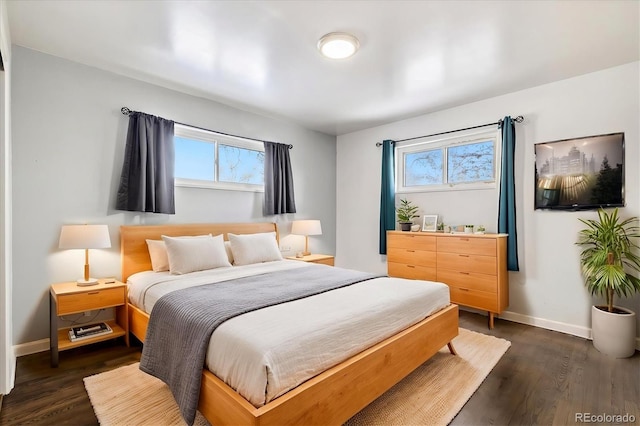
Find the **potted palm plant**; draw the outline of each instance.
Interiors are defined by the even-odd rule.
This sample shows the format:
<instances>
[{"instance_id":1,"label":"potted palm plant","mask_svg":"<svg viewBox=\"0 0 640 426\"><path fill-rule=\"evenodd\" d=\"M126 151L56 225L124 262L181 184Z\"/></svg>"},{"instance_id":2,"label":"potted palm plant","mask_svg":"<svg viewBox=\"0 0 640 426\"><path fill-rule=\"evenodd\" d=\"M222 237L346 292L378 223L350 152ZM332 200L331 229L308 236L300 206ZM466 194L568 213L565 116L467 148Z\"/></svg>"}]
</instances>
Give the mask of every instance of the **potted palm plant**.
<instances>
[{"instance_id":1,"label":"potted palm plant","mask_svg":"<svg viewBox=\"0 0 640 426\"><path fill-rule=\"evenodd\" d=\"M636 254L639 246L632 240L640 236L640 229L637 225L637 216L625 220L619 219L617 207L613 212L608 213L602 209L598 210L598 220L590 220L578 219L588 227L580 231L578 245L583 247L580 262L587 289L594 295L605 296L606 306L592 306L592 336L594 346L601 352L620 358L632 356L635 351L636 325L636 314L631 310L614 305L614 297L626 297L640 291L640 280L636 275L640 270L640 257Z\"/></svg>"},{"instance_id":2,"label":"potted palm plant","mask_svg":"<svg viewBox=\"0 0 640 426\"><path fill-rule=\"evenodd\" d=\"M417 206L412 205L412 202L405 199L400 199L400 206L396 208L397 215L398 221L400 225L402 231L410 231L413 224L413 219L419 217L417 214L418 208Z\"/></svg>"}]
</instances>

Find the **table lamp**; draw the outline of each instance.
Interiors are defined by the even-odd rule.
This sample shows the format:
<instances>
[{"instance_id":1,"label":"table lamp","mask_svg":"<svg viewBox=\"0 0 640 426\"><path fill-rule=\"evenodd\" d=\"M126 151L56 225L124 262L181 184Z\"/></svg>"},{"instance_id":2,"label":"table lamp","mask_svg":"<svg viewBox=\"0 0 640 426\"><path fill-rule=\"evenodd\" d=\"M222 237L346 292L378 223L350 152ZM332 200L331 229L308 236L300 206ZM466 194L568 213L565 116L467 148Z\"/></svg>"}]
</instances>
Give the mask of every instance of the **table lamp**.
<instances>
[{"instance_id":1,"label":"table lamp","mask_svg":"<svg viewBox=\"0 0 640 426\"><path fill-rule=\"evenodd\" d=\"M89 270L89 258L88 249L111 248L108 225L64 225L61 230L59 241L59 248L64 249L85 249L84 278L77 280L77 286L88 286L98 284L98 280L90 277Z\"/></svg>"},{"instance_id":2,"label":"table lamp","mask_svg":"<svg viewBox=\"0 0 640 426\"><path fill-rule=\"evenodd\" d=\"M308 247L308 235L322 235L321 223L320 220L295 220L292 224L292 228L291 233L297 235L305 235L305 250L303 253L304 256L310 255Z\"/></svg>"}]
</instances>

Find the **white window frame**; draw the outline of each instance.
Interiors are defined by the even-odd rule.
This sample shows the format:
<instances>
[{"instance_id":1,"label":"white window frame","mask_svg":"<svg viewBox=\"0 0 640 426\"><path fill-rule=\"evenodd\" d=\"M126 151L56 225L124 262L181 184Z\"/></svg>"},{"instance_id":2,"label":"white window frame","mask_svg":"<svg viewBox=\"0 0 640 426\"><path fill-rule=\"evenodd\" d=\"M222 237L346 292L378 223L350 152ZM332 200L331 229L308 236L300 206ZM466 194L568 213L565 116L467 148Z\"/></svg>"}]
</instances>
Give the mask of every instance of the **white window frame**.
<instances>
[{"instance_id":1,"label":"white window frame","mask_svg":"<svg viewBox=\"0 0 640 426\"><path fill-rule=\"evenodd\" d=\"M435 192L462 190L476 190L495 189L500 177L501 139L499 130L483 131L461 134L452 137L426 138L404 143L399 143L394 146L396 165L396 193ZM447 179L447 148L492 140L494 144L494 179L486 181L455 183L446 183L438 185L404 186L405 164L404 155L426 150L443 149L443 179Z\"/></svg>"},{"instance_id":2,"label":"white window frame","mask_svg":"<svg viewBox=\"0 0 640 426\"><path fill-rule=\"evenodd\" d=\"M174 185L180 187L187 187L226 190L257 192L264 192L264 184L255 184L228 182L222 182L218 181L219 169L218 145L221 144L251 150L264 152L264 144L260 142L238 137L221 134L205 130L178 124L174 125L174 136L211 143L214 145L215 181L192 179L180 178L176 177Z\"/></svg>"}]
</instances>

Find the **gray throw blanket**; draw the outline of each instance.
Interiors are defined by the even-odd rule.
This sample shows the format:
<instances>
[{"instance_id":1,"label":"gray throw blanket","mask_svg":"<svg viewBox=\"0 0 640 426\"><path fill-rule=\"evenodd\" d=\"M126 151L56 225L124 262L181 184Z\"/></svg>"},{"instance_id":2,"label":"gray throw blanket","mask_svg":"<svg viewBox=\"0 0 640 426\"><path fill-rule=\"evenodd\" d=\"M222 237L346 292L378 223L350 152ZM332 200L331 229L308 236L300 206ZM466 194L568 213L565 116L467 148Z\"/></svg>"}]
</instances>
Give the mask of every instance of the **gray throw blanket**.
<instances>
[{"instance_id":1,"label":"gray throw blanket","mask_svg":"<svg viewBox=\"0 0 640 426\"><path fill-rule=\"evenodd\" d=\"M174 291L160 298L154 306L150 318L140 363L141 370L161 379L168 384L187 424L192 425L195 418L201 384L201 379L206 353L212 333L223 322L238 315L270 306L306 297L374 278L379 275L315 264L304 267L215 283Z\"/></svg>"}]
</instances>

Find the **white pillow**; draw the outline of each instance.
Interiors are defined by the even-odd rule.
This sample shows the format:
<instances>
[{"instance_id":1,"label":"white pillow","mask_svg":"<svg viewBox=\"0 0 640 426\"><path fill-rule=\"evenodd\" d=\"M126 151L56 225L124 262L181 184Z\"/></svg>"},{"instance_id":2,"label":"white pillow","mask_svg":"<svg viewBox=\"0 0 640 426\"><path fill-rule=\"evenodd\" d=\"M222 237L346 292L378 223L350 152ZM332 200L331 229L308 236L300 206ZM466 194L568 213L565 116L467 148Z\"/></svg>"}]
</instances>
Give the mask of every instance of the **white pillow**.
<instances>
[{"instance_id":1,"label":"white pillow","mask_svg":"<svg viewBox=\"0 0 640 426\"><path fill-rule=\"evenodd\" d=\"M153 240L147 239L146 241L150 257L152 268L153 271L158 272L169 271L169 262L166 247L164 241L160 240Z\"/></svg>"},{"instance_id":2,"label":"white pillow","mask_svg":"<svg viewBox=\"0 0 640 426\"><path fill-rule=\"evenodd\" d=\"M192 238L178 237L170 237L162 235L162 238L166 246L170 270L171 274L183 274L196 271L218 268L219 267L231 266L224 245L223 235Z\"/></svg>"},{"instance_id":3,"label":"white pillow","mask_svg":"<svg viewBox=\"0 0 640 426\"><path fill-rule=\"evenodd\" d=\"M283 258L278 246L275 232L263 233L241 235L237 235L229 233L228 236L235 265L244 265L272 261L282 260Z\"/></svg>"}]
</instances>

